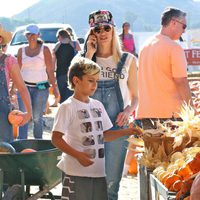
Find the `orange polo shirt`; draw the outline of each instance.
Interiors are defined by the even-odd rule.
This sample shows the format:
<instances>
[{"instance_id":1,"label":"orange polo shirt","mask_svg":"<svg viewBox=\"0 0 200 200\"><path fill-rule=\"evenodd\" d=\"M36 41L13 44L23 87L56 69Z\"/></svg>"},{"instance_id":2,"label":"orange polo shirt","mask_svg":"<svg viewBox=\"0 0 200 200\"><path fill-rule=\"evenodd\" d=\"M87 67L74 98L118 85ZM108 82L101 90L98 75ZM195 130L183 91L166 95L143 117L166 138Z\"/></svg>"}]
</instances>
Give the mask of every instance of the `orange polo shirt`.
<instances>
[{"instance_id":1,"label":"orange polo shirt","mask_svg":"<svg viewBox=\"0 0 200 200\"><path fill-rule=\"evenodd\" d=\"M187 63L183 49L175 42L168 37L160 34L157 34L148 40L141 50L139 58L138 80L138 84L139 100L138 107L136 113L136 118L140 119L143 118L171 118L174 112L176 117L179 116L175 113L178 113L183 102L178 92L175 84L172 78L178 78L187 77Z\"/></svg>"}]
</instances>

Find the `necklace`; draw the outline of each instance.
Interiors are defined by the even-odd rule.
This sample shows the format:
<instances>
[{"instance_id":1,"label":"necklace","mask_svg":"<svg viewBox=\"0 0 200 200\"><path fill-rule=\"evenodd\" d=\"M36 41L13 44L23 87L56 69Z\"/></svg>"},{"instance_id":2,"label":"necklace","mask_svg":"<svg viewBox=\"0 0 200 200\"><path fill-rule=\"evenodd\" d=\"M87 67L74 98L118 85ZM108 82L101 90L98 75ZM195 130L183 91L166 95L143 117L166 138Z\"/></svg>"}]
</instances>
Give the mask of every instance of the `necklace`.
<instances>
[{"instance_id":1,"label":"necklace","mask_svg":"<svg viewBox=\"0 0 200 200\"><path fill-rule=\"evenodd\" d=\"M36 46L35 48L30 48L30 46L26 46L28 47L25 49L27 57L28 56L33 57L39 54L40 50L40 46Z\"/></svg>"}]
</instances>

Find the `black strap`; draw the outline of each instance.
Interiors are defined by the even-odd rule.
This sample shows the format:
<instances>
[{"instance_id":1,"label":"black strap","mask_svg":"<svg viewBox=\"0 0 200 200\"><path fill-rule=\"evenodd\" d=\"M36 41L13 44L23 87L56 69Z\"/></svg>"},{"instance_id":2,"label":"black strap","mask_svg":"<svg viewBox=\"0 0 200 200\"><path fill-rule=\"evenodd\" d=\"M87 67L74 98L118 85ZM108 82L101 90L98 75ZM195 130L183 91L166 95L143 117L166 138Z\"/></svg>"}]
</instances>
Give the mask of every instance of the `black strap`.
<instances>
[{"instance_id":1,"label":"black strap","mask_svg":"<svg viewBox=\"0 0 200 200\"><path fill-rule=\"evenodd\" d=\"M116 74L115 72L115 76L118 80L118 78L121 73L123 67L125 63L126 59L128 55L128 53L123 53L121 58L117 65Z\"/></svg>"}]
</instances>

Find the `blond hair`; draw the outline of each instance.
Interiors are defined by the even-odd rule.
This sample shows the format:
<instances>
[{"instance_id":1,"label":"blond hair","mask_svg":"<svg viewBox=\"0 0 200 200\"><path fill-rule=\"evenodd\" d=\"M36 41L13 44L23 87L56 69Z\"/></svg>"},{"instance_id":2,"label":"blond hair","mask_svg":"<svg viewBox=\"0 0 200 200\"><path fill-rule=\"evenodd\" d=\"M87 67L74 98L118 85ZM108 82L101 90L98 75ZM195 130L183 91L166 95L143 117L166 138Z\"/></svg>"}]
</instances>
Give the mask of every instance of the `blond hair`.
<instances>
[{"instance_id":1,"label":"blond hair","mask_svg":"<svg viewBox=\"0 0 200 200\"><path fill-rule=\"evenodd\" d=\"M83 57L75 57L72 61L70 67L69 66L68 77L68 86L70 90L73 90L75 86L73 82L73 77L75 76L79 78L81 80L84 75L95 75L99 73L100 73L100 66L91 60Z\"/></svg>"},{"instance_id":2,"label":"blond hair","mask_svg":"<svg viewBox=\"0 0 200 200\"><path fill-rule=\"evenodd\" d=\"M111 47L112 55L112 56L116 64L120 61L122 54L122 52L120 40L118 35L117 34L116 30L113 25L112 28L113 26L112 41ZM87 33L85 38L86 38L84 47L84 51L83 56L85 56L85 54L87 51L87 41L89 37L90 34L93 34L93 31L91 27ZM95 53L92 59L94 61L96 61L95 55L97 54Z\"/></svg>"}]
</instances>

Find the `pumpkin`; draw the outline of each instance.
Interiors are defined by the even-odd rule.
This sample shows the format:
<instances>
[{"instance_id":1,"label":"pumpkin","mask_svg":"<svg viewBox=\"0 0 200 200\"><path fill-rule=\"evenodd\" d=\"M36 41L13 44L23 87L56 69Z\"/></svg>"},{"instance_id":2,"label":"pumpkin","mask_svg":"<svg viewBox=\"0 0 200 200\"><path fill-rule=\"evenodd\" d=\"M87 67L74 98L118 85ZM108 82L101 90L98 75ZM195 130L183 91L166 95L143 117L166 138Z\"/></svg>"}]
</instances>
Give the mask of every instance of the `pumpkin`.
<instances>
[{"instance_id":1,"label":"pumpkin","mask_svg":"<svg viewBox=\"0 0 200 200\"><path fill-rule=\"evenodd\" d=\"M166 173L162 176L159 178L161 178L160 181L164 184L168 177L172 175L172 174L168 172Z\"/></svg>"},{"instance_id":2,"label":"pumpkin","mask_svg":"<svg viewBox=\"0 0 200 200\"><path fill-rule=\"evenodd\" d=\"M173 183L172 191L175 191L176 192L180 191L183 183L181 180L178 180Z\"/></svg>"},{"instance_id":3,"label":"pumpkin","mask_svg":"<svg viewBox=\"0 0 200 200\"><path fill-rule=\"evenodd\" d=\"M182 179L186 180L187 179L193 174L189 167L186 165L187 166L182 166L184 167L179 168L177 174L182 177Z\"/></svg>"},{"instance_id":4,"label":"pumpkin","mask_svg":"<svg viewBox=\"0 0 200 200\"><path fill-rule=\"evenodd\" d=\"M23 112L18 110L12 110L8 115L8 120L10 123L11 124L16 126L20 125L20 124L23 120L23 116L20 114L23 114Z\"/></svg>"},{"instance_id":5,"label":"pumpkin","mask_svg":"<svg viewBox=\"0 0 200 200\"><path fill-rule=\"evenodd\" d=\"M25 148L27 149L24 149L20 152L23 153L31 153L36 152L36 150L29 148Z\"/></svg>"},{"instance_id":6,"label":"pumpkin","mask_svg":"<svg viewBox=\"0 0 200 200\"><path fill-rule=\"evenodd\" d=\"M164 183L164 184L167 189L171 189L170 188L177 180L181 180L181 177L179 175L173 174L169 176Z\"/></svg>"},{"instance_id":7,"label":"pumpkin","mask_svg":"<svg viewBox=\"0 0 200 200\"><path fill-rule=\"evenodd\" d=\"M193 160L192 159L189 163L188 161L187 167L189 167L193 174L195 174L199 172L200 170L200 159L197 158L199 157L194 157Z\"/></svg>"},{"instance_id":8,"label":"pumpkin","mask_svg":"<svg viewBox=\"0 0 200 200\"><path fill-rule=\"evenodd\" d=\"M15 153L16 151L14 147L10 144L6 142L0 142L0 154L3 153Z\"/></svg>"},{"instance_id":9,"label":"pumpkin","mask_svg":"<svg viewBox=\"0 0 200 200\"><path fill-rule=\"evenodd\" d=\"M133 175L137 175L138 171L137 159L134 157L131 161L130 166L128 170L129 174Z\"/></svg>"}]
</instances>

